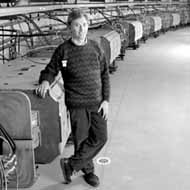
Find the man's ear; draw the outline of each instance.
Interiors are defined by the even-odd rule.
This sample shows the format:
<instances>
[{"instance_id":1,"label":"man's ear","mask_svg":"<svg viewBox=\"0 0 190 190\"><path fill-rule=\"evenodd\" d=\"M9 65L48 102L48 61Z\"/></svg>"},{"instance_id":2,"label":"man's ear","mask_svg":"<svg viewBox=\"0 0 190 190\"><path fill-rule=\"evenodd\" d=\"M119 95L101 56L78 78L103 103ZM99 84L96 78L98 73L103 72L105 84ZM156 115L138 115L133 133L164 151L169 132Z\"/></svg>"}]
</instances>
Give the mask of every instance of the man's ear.
<instances>
[{"instance_id":1,"label":"man's ear","mask_svg":"<svg viewBox=\"0 0 190 190\"><path fill-rule=\"evenodd\" d=\"M71 32L71 26L69 24L67 27L67 30L70 34Z\"/></svg>"},{"instance_id":2,"label":"man's ear","mask_svg":"<svg viewBox=\"0 0 190 190\"><path fill-rule=\"evenodd\" d=\"M71 25L67 25L67 29L70 30L71 30Z\"/></svg>"}]
</instances>

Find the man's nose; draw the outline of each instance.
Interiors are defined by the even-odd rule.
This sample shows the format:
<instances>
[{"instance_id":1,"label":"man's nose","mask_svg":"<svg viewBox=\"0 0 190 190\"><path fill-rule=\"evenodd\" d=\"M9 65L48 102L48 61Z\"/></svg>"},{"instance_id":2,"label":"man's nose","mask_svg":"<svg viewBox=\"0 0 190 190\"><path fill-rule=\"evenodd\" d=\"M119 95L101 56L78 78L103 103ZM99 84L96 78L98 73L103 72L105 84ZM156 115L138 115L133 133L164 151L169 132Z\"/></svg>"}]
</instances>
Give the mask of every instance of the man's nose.
<instances>
[{"instance_id":1,"label":"man's nose","mask_svg":"<svg viewBox=\"0 0 190 190\"><path fill-rule=\"evenodd\" d=\"M81 24L80 29L81 32L82 30L83 32L84 28Z\"/></svg>"}]
</instances>

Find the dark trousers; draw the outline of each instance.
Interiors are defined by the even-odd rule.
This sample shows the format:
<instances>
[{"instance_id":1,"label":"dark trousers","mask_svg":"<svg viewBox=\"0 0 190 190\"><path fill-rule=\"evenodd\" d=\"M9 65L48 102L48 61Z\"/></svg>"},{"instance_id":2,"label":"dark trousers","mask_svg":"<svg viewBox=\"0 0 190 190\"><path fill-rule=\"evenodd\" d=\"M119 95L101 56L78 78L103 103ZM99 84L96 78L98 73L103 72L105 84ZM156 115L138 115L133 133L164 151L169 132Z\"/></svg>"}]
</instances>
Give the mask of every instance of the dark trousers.
<instances>
[{"instance_id":1,"label":"dark trousers","mask_svg":"<svg viewBox=\"0 0 190 190\"><path fill-rule=\"evenodd\" d=\"M70 162L72 168L76 171L82 170L85 174L92 172L94 172L94 168L93 159L99 152L107 141L107 121L106 121L102 118L101 113L98 113L98 106L93 106L95 107L85 108L69 109L70 113L71 121L71 126L74 144L74 155L69 158Z\"/></svg>"}]
</instances>

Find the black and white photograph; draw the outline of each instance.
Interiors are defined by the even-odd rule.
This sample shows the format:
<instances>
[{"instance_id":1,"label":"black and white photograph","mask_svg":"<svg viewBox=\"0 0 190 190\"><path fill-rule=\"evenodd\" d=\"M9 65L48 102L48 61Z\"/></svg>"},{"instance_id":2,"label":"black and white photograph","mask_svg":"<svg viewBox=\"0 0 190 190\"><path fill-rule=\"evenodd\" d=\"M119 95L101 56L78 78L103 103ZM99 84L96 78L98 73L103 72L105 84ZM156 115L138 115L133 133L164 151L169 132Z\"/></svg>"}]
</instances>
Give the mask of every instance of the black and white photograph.
<instances>
[{"instance_id":1,"label":"black and white photograph","mask_svg":"<svg viewBox=\"0 0 190 190\"><path fill-rule=\"evenodd\" d=\"M190 190L190 0L0 0L0 190Z\"/></svg>"}]
</instances>

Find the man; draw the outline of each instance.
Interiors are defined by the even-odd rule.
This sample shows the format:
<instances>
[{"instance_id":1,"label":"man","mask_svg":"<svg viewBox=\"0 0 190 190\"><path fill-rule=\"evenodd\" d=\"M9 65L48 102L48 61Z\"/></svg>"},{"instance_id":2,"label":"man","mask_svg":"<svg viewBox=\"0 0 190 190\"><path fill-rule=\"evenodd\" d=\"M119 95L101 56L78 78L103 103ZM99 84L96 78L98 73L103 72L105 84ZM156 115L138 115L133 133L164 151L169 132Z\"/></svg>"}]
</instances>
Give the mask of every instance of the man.
<instances>
[{"instance_id":1,"label":"man","mask_svg":"<svg viewBox=\"0 0 190 190\"><path fill-rule=\"evenodd\" d=\"M67 40L62 44L57 47L52 57L50 62L42 72L39 80L40 86L36 89L36 93L44 97L49 89L50 85L60 70L64 81L65 95L65 103L70 113L72 133L74 144L74 154L69 158L62 158L60 162L64 178L66 183L70 183L73 172L76 171L82 170L84 174L84 180L92 186L96 187L100 184L98 176L95 175L94 170L93 158L97 155L107 141L107 124L109 103L110 91L110 86L108 64L102 51L97 42L87 39L88 25L88 18L79 8L71 12L68 17L68 26L71 34L71 38Z\"/></svg>"}]
</instances>

